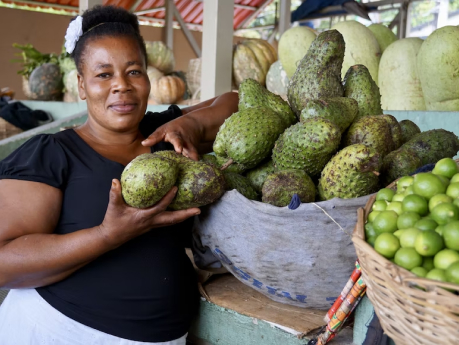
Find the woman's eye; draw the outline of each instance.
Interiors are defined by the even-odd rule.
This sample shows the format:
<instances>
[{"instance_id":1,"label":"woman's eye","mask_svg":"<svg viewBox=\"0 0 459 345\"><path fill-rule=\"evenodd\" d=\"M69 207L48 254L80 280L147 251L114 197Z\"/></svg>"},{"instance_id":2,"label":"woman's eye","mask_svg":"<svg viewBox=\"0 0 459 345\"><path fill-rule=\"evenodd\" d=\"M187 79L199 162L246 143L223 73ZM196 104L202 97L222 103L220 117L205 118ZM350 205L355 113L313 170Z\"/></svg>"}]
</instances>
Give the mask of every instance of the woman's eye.
<instances>
[{"instance_id":1,"label":"woman's eye","mask_svg":"<svg viewBox=\"0 0 459 345\"><path fill-rule=\"evenodd\" d=\"M137 70L131 70L129 73L132 75L140 75L141 73L141 71Z\"/></svg>"},{"instance_id":2,"label":"woman's eye","mask_svg":"<svg viewBox=\"0 0 459 345\"><path fill-rule=\"evenodd\" d=\"M107 78L111 75L108 73L102 73L96 76L99 78L104 78L102 79Z\"/></svg>"}]
</instances>

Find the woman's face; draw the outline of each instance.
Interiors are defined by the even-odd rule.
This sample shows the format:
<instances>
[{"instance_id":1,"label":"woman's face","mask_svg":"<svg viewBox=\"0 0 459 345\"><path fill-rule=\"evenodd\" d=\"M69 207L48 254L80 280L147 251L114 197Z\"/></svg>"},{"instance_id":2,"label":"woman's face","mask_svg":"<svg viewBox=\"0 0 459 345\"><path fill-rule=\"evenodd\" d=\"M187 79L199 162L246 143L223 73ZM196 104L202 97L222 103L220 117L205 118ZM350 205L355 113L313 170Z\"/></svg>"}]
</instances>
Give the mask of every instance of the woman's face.
<instances>
[{"instance_id":1,"label":"woman's face","mask_svg":"<svg viewBox=\"0 0 459 345\"><path fill-rule=\"evenodd\" d=\"M82 75L78 76L79 93L81 98L87 101L88 113L90 118L103 128L117 132L124 132L137 129L139 123L145 114L150 90L150 83L146 71L145 61L138 44L134 39L127 37L110 37L106 36L89 41L84 50L82 60Z\"/></svg>"}]
</instances>

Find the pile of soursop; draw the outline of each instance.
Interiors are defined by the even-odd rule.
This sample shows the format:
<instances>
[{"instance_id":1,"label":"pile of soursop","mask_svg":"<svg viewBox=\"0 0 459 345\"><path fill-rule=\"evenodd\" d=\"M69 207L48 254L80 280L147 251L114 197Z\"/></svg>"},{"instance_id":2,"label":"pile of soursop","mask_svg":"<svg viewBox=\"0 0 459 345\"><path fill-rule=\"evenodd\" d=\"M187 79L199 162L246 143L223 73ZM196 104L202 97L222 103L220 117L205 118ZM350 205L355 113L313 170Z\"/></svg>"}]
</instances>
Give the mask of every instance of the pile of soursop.
<instances>
[{"instance_id":1,"label":"pile of soursop","mask_svg":"<svg viewBox=\"0 0 459 345\"><path fill-rule=\"evenodd\" d=\"M246 79L239 88L239 111L226 120L220 128L213 146L214 153L202 156L202 160L222 170L227 182L226 190L236 189L249 199L258 200L280 207L288 205L293 195L297 194L303 203L331 199L337 197L347 199L371 194L399 177L409 174L426 164L435 162L442 158L455 156L459 148L459 139L452 133L441 129L421 132L418 126L409 120L398 122L392 115L382 115L379 89L365 66L357 65L350 67L342 82L341 71L344 57L345 43L341 34L333 29L320 34L311 45L307 53L300 62L288 86L288 102L267 90L254 80Z\"/></svg>"}]
</instances>

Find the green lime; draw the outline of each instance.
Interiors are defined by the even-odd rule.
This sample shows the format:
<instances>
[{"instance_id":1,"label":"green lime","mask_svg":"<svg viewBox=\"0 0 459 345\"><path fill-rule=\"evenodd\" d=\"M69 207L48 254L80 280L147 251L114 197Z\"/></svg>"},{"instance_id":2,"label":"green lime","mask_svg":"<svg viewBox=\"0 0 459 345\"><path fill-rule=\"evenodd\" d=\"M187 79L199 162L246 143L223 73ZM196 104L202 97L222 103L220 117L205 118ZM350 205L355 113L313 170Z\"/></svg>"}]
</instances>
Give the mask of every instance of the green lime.
<instances>
[{"instance_id":1,"label":"green lime","mask_svg":"<svg viewBox=\"0 0 459 345\"><path fill-rule=\"evenodd\" d=\"M398 230L393 233L396 237L400 239L401 236L406 229L401 229L403 230Z\"/></svg>"},{"instance_id":2,"label":"green lime","mask_svg":"<svg viewBox=\"0 0 459 345\"><path fill-rule=\"evenodd\" d=\"M455 284L459 284L459 262L455 262L447 268L445 272L446 278L447 281Z\"/></svg>"},{"instance_id":3,"label":"green lime","mask_svg":"<svg viewBox=\"0 0 459 345\"><path fill-rule=\"evenodd\" d=\"M367 238L367 243L368 243L373 247L374 247L375 239L376 241L376 236L372 236Z\"/></svg>"},{"instance_id":4,"label":"green lime","mask_svg":"<svg viewBox=\"0 0 459 345\"><path fill-rule=\"evenodd\" d=\"M414 178L411 176L404 176L399 179L396 184L397 184L397 193L404 193L407 187L411 186L413 184Z\"/></svg>"},{"instance_id":5,"label":"green lime","mask_svg":"<svg viewBox=\"0 0 459 345\"><path fill-rule=\"evenodd\" d=\"M415 246L415 242L416 238L421 231L422 230L420 230L416 228L407 228L409 229L404 229L402 234L401 234L399 238L400 240L400 244L402 248L414 248Z\"/></svg>"},{"instance_id":6,"label":"green lime","mask_svg":"<svg viewBox=\"0 0 459 345\"><path fill-rule=\"evenodd\" d=\"M454 183L459 182L459 173L456 174L451 178L450 183Z\"/></svg>"},{"instance_id":7,"label":"green lime","mask_svg":"<svg viewBox=\"0 0 459 345\"><path fill-rule=\"evenodd\" d=\"M375 201L372 207L372 210L375 211L382 211L386 210L387 204L387 202L382 200L378 200L380 201Z\"/></svg>"},{"instance_id":8,"label":"green lime","mask_svg":"<svg viewBox=\"0 0 459 345\"><path fill-rule=\"evenodd\" d=\"M369 222L365 224L365 234L367 238L370 237L376 236L377 234L375 229L374 228L373 224L370 222Z\"/></svg>"},{"instance_id":9,"label":"green lime","mask_svg":"<svg viewBox=\"0 0 459 345\"><path fill-rule=\"evenodd\" d=\"M423 256L433 256L442 249L444 248L443 238L436 232L431 230L421 231L416 238L415 243L415 248L418 253Z\"/></svg>"},{"instance_id":10,"label":"green lime","mask_svg":"<svg viewBox=\"0 0 459 345\"><path fill-rule=\"evenodd\" d=\"M379 233L388 232L393 232L397 230L397 220L398 216L396 212L391 210L389 211L381 211L376 217L373 222L374 229Z\"/></svg>"},{"instance_id":11,"label":"green lime","mask_svg":"<svg viewBox=\"0 0 459 345\"><path fill-rule=\"evenodd\" d=\"M446 195L450 196L453 199L455 199L459 197L459 182L454 182L456 183L451 183L448 187L446 191Z\"/></svg>"},{"instance_id":12,"label":"green lime","mask_svg":"<svg viewBox=\"0 0 459 345\"><path fill-rule=\"evenodd\" d=\"M425 198L419 195L415 194L410 194L412 195L407 195L403 200L402 204L402 208L404 212L414 212L419 214L422 216L426 215L428 212L428 206L427 202Z\"/></svg>"},{"instance_id":13,"label":"green lime","mask_svg":"<svg viewBox=\"0 0 459 345\"><path fill-rule=\"evenodd\" d=\"M393 198L392 197L392 202L402 202L405 197L405 194L395 194Z\"/></svg>"},{"instance_id":14,"label":"green lime","mask_svg":"<svg viewBox=\"0 0 459 345\"><path fill-rule=\"evenodd\" d=\"M376 196L376 201L386 201L390 202L395 194L395 191L389 188L384 188L379 191L378 192Z\"/></svg>"},{"instance_id":15,"label":"green lime","mask_svg":"<svg viewBox=\"0 0 459 345\"><path fill-rule=\"evenodd\" d=\"M440 251L434 256L434 264L435 268L439 268L445 270L452 264L455 262L459 261L459 253L453 250L449 249L444 249Z\"/></svg>"},{"instance_id":16,"label":"green lime","mask_svg":"<svg viewBox=\"0 0 459 345\"><path fill-rule=\"evenodd\" d=\"M420 277L425 277L428 272L424 267L416 267L412 269L411 268L411 272L417 276Z\"/></svg>"},{"instance_id":17,"label":"green lime","mask_svg":"<svg viewBox=\"0 0 459 345\"><path fill-rule=\"evenodd\" d=\"M437 194L430 199L428 204L429 208L429 211L432 211L434 207L441 203L449 203L453 202L453 199L447 195L445 194Z\"/></svg>"},{"instance_id":18,"label":"green lime","mask_svg":"<svg viewBox=\"0 0 459 345\"><path fill-rule=\"evenodd\" d=\"M371 212L370 212L368 216L368 220L369 222L373 222L374 220L380 212L381 211L373 211Z\"/></svg>"},{"instance_id":19,"label":"green lime","mask_svg":"<svg viewBox=\"0 0 459 345\"><path fill-rule=\"evenodd\" d=\"M429 271L435 268L434 265L434 257L423 257L423 262L422 267Z\"/></svg>"},{"instance_id":20,"label":"green lime","mask_svg":"<svg viewBox=\"0 0 459 345\"><path fill-rule=\"evenodd\" d=\"M449 186L450 182L450 180L448 178L441 175L434 175L438 177L445 187L446 189Z\"/></svg>"},{"instance_id":21,"label":"green lime","mask_svg":"<svg viewBox=\"0 0 459 345\"><path fill-rule=\"evenodd\" d=\"M414 189L412 185L410 186L408 186L405 190L405 191L404 195L407 196L405 195L415 194L414 191Z\"/></svg>"},{"instance_id":22,"label":"green lime","mask_svg":"<svg viewBox=\"0 0 459 345\"><path fill-rule=\"evenodd\" d=\"M457 220L459 219L459 208L453 204L451 203L442 203L438 205L431 211L431 215L434 220L440 225L446 224L452 221Z\"/></svg>"},{"instance_id":23,"label":"green lime","mask_svg":"<svg viewBox=\"0 0 459 345\"><path fill-rule=\"evenodd\" d=\"M459 173L457 165L455 161L451 158L443 158L436 163L434 168L432 171L433 174L444 176L449 179L451 179L455 174Z\"/></svg>"},{"instance_id":24,"label":"green lime","mask_svg":"<svg viewBox=\"0 0 459 345\"><path fill-rule=\"evenodd\" d=\"M422 263L422 259L421 255L418 254L414 248L400 248L396 253L394 259L395 263L400 266L408 270L410 270L421 265Z\"/></svg>"},{"instance_id":25,"label":"green lime","mask_svg":"<svg viewBox=\"0 0 459 345\"><path fill-rule=\"evenodd\" d=\"M416 223L414 227L420 230L424 230L422 231L429 230L435 230L438 225L433 219L427 218L423 218L416 222Z\"/></svg>"},{"instance_id":26,"label":"green lime","mask_svg":"<svg viewBox=\"0 0 459 345\"><path fill-rule=\"evenodd\" d=\"M435 175L431 173L420 173L414 176L413 186L415 194L419 195L427 199L429 199L435 195L445 193L446 187L442 181Z\"/></svg>"},{"instance_id":27,"label":"green lime","mask_svg":"<svg viewBox=\"0 0 459 345\"><path fill-rule=\"evenodd\" d=\"M405 212L398 216L397 225L398 229L404 229L414 227L417 221L418 221L422 218L419 214L412 212Z\"/></svg>"},{"instance_id":28,"label":"green lime","mask_svg":"<svg viewBox=\"0 0 459 345\"><path fill-rule=\"evenodd\" d=\"M436 268L435 268L431 270L430 270L425 277L425 278L438 281L446 282L446 275L444 270Z\"/></svg>"},{"instance_id":29,"label":"green lime","mask_svg":"<svg viewBox=\"0 0 459 345\"><path fill-rule=\"evenodd\" d=\"M402 203L397 201L393 201L389 203L386 208L387 211L391 210L394 211L399 215L403 213L402 207Z\"/></svg>"},{"instance_id":30,"label":"green lime","mask_svg":"<svg viewBox=\"0 0 459 345\"><path fill-rule=\"evenodd\" d=\"M445 244L446 247L454 250L459 251L459 221L453 221L443 226L444 227L442 233Z\"/></svg>"},{"instance_id":31,"label":"green lime","mask_svg":"<svg viewBox=\"0 0 459 345\"><path fill-rule=\"evenodd\" d=\"M453 200L453 204L459 208L459 198L457 198Z\"/></svg>"},{"instance_id":32,"label":"green lime","mask_svg":"<svg viewBox=\"0 0 459 345\"><path fill-rule=\"evenodd\" d=\"M445 225L439 225L435 230L436 232L442 236L443 236L443 233Z\"/></svg>"},{"instance_id":33,"label":"green lime","mask_svg":"<svg viewBox=\"0 0 459 345\"><path fill-rule=\"evenodd\" d=\"M399 241L397 237L391 233L381 233L376 239L374 245L374 247L377 252L385 257L390 259L394 257L396 252L400 249L400 245Z\"/></svg>"}]
</instances>

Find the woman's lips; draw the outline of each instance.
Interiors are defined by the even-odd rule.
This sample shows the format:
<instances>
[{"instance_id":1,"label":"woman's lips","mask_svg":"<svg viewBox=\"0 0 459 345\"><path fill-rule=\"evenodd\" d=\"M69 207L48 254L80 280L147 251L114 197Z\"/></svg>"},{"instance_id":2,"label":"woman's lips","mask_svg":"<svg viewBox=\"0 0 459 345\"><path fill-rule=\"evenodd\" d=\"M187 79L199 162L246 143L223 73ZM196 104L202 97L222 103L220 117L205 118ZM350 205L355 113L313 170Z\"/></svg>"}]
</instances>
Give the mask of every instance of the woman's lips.
<instances>
[{"instance_id":1,"label":"woman's lips","mask_svg":"<svg viewBox=\"0 0 459 345\"><path fill-rule=\"evenodd\" d=\"M122 113L129 113L133 111L137 106L137 104L133 103L115 103L111 105L110 104L110 108L117 112Z\"/></svg>"}]
</instances>

